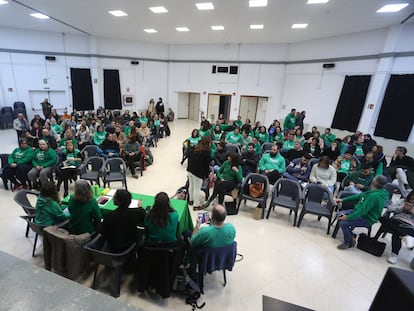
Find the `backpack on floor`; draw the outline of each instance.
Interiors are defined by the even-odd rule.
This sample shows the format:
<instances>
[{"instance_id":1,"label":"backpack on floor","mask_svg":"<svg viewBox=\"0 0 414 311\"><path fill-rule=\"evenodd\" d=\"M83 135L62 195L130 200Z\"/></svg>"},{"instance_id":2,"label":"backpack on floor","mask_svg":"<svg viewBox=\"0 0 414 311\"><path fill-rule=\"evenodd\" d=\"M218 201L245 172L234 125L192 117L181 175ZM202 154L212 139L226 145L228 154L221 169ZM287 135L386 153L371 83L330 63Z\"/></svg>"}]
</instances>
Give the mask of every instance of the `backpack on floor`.
<instances>
[{"instance_id":1,"label":"backpack on floor","mask_svg":"<svg viewBox=\"0 0 414 311\"><path fill-rule=\"evenodd\" d=\"M172 291L178 294L185 296L186 305L187 304L191 306L193 311L197 309L201 309L205 306L205 302L198 306L198 300L201 296L200 289L198 285L188 274L185 268L181 267L178 272L176 277L173 283Z\"/></svg>"}]
</instances>

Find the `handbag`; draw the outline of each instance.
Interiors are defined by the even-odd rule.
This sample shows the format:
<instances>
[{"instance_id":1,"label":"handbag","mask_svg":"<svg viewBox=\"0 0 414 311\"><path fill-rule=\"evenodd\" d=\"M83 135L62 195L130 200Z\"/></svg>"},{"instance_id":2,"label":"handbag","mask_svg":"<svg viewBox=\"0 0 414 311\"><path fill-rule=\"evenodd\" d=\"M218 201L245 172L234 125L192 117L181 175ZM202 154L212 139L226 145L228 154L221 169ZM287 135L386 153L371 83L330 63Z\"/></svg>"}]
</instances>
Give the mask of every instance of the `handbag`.
<instances>
[{"instance_id":1,"label":"handbag","mask_svg":"<svg viewBox=\"0 0 414 311\"><path fill-rule=\"evenodd\" d=\"M256 183L249 184L249 193L250 197L257 198L263 196L264 190L264 184L260 182L254 182Z\"/></svg>"},{"instance_id":2,"label":"handbag","mask_svg":"<svg viewBox=\"0 0 414 311\"><path fill-rule=\"evenodd\" d=\"M378 257L381 257L384 252L386 245L386 243L377 241L375 238L372 238L365 234L360 234L358 240L358 242L357 247L362 250L371 254Z\"/></svg>"}]
</instances>

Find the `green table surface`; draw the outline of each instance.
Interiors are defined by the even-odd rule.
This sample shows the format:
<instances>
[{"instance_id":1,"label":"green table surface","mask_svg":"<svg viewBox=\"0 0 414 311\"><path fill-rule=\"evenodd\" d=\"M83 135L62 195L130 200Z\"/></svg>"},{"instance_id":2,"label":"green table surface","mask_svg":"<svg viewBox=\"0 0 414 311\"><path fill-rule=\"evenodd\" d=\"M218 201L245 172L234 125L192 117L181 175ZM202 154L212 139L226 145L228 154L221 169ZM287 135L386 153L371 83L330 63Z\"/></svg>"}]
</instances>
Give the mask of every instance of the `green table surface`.
<instances>
[{"instance_id":1,"label":"green table surface","mask_svg":"<svg viewBox=\"0 0 414 311\"><path fill-rule=\"evenodd\" d=\"M178 213L179 217L179 234L186 230L189 230L193 231L194 227L190 211L189 210L187 200L170 199L171 207ZM135 193L131 193L132 199L138 200L142 199L142 207L145 208L148 206L153 206L155 201L155 197L153 196ZM113 197L107 196L111 198L104 206L100 206L101 212L103 216L104 216L118 207L114 205ZM62 205L67 205L70 195L62 199ZM99 188L98 195L94 197L97 198L103 193L101 192L106 188Z\"/></svg>"}]
</instances>

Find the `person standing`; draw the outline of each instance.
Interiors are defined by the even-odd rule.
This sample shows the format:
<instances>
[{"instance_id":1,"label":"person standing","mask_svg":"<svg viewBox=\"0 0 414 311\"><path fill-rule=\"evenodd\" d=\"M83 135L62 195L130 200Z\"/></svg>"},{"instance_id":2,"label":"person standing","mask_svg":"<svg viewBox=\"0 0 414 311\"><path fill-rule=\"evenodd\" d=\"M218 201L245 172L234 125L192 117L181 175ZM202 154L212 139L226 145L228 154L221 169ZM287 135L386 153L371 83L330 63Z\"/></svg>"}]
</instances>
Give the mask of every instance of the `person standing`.
<instances>
[{"instance_id":1,"label":"person standing","mask_svg":"<svg viewBox=\"0 0 414 311\"><path fill-rule=\"evenodd\" d=\"M51 108L52 110L53 105L50 104L48 98L45 98L40 104L42 108L42 110L46 121L49 118L52 111Z\"/></svg>"},{"instance_id":2,"label":"person standing","mask_svg":"<svg viewBox=\"0 0 414 311\"><path fill-rule=\"evenodd\" d=\"M200 205L200 192L203 180L203 179L208 177L210 171L209 168L211 160L211 138L208 136L204 136L196 146L195 148L191 150L188 156L188 166L187 168L189 184L189 200L190 205L194 204L193 210L201 210L202 208Z\"/></svg>"},{"instance_id":3,"label":"person standing","mask_svg":"<svg viewBox=\"0 0 414 311\"><path fill-rule=\"evenodd\" d=\"M24 132L30 131L30 128L29 123L25 117L22 113L19 113L17 118L13 120L13 128L16 130L18 139L19 140L22 136Z\"/></svg>"},{"instance_id":4,"label":"person standing","mask_svg":"<svg viewBox=\"0 0 414 311\"><path fill-rule=\"evenodd\" d=\"M285 132L294 129L296 125L296 109L294 108L292 108L290 113L285 117L284 122L284 130Z\"/></svg>"},{"instance_id":5,"label":"person standing","mask_svg":"<svg viewBox=\"0 0 414 311\"><path fill-rule=\"evenodd\" d=\"M165 110L165 106L161 97L160 97L155 106L156 113L159 115L164 115Z\"/></svg>"}]
</instances>

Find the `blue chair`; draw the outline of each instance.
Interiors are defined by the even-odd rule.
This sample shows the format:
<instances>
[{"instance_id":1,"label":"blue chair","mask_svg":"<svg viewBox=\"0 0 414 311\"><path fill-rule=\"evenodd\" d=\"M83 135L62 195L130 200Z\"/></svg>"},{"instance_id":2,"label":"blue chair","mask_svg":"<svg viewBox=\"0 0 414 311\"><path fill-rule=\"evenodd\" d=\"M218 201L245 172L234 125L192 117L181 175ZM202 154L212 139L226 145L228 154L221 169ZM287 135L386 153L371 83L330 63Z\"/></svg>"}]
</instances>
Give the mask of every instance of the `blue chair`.
<instances>
[{"instance_id":1,"label":"blue chair","mask_svg":"<svg viewBox=\"0 0 414 311\"><path fill-rule=\"evenodd\" d=\"M226 286L227 282L226 277L226 270L231 271L234 266L237 253L237 243L235 240L232 244L225 246L214 248L209 248L205 247L197 248L196 247L192 248L191 260L193 269L196 272L201 293L204 294L203 290L204 284L204 275L213 273L214 271L218 271L222 270L223 272L224 283L223 286Z\"/></svg>"}]
</instances>

